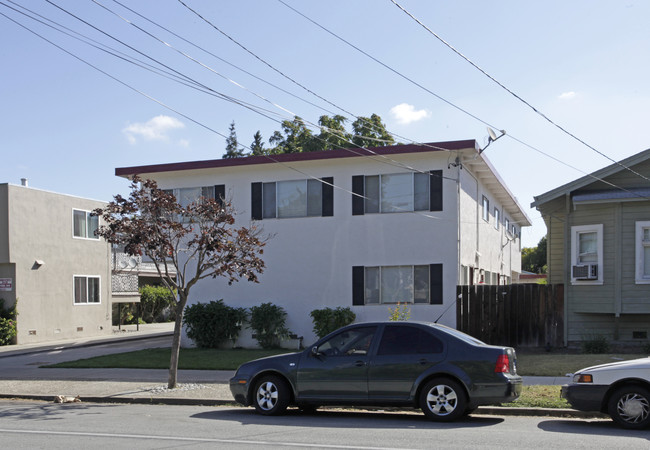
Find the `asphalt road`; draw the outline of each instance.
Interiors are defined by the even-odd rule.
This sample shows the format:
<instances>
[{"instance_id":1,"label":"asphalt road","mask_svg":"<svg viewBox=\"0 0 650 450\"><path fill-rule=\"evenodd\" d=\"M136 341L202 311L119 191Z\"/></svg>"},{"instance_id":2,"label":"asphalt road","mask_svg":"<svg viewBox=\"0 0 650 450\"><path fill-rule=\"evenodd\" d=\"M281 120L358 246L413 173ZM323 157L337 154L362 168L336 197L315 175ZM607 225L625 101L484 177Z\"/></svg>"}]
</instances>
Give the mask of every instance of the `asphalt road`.
<instances>
[{"instance_id":1,"label":"asphalt road","mask_svg":"<svg viewBox=\"0 0 650 450\"><path fill-rule=\"evenodd\" d=\"M123 447L148 449L189 447L194 448L247 449L269 447L275 449L313 448L330 449L347 449L514 448L518 449L569 448L647 449L650 445L650 431L635 432L619 429L611 421L602 419L582 420L560 418L473 416L450 424L427 421L420 413L364 412L321 412L311 415L303 415L294 410L281 417L266 417L255 414L251 409L218 407L162 406L135 405L61 404L19 401L1 401L0 406L0 440L3 448L46 448L51 449L92 448L97 449Z\"/></svg>"}]
</instances>

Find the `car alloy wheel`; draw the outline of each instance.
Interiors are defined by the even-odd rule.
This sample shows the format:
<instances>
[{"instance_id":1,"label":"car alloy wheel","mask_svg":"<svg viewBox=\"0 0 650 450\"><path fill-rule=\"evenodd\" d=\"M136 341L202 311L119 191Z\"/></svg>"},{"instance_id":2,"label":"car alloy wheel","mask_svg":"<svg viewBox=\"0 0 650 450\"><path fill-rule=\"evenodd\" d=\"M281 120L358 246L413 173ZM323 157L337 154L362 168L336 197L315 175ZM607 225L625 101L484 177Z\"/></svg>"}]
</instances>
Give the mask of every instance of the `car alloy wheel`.
<instances>
[{"instance_id":1,"label":"car alloy wheel","mask_svg":"<svg viewBox=\"0 0 650 450\"><path fill-rule=\"evenodd\" d=\"M255 400L254 404L257 412L266 415L273 415L280 414L285 411L289 403L290 397L288 384L282 378L275 376L264 376L257 383L255 389Z\"/></svg>"},{"instance_id":2,"label":"car alloy wheel","mask_svg":"<svg viewBox=\"0 0 650 450\"><path fill-rule=\"evenodd\" d=\"M608 411L613 420L625 428L632 429L639 429L648 427L650 424L650 391L640 386L628 386L620 389L613 393L608 404Z\"/></svg>"},{"instance_id":3,"label":"car alloy wheel","mask_svg":"<svg viewBox=\"0 0 650 450\"><path fill-rule=\"evenodd\" d=\"M467 408L467 402L464 390L457 382L449 379L435 379L428 382L422 390L420 396L420 406L426 416L432 419L442 421L451 421L456 419L464 414Z\"/></svg>"}]
</instances>

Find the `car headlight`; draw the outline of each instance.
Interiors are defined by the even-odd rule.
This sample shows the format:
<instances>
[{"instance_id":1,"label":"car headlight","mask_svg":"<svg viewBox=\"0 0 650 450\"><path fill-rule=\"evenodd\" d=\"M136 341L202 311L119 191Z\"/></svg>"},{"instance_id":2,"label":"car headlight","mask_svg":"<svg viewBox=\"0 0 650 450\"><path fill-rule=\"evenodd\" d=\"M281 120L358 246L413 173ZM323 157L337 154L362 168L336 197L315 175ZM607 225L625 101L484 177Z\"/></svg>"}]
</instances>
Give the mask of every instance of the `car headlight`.
<instances>
[{"instance_id":1,"label":"car headlight","mask_svg":"<svg viewBox=\"0 0 650 450\"><path fill-rule=\"evenodd\" d=\"M575 374L573 378L573 382L576 383L593 383L593 378L591 374Z\"/></svg>"}]
</instances>

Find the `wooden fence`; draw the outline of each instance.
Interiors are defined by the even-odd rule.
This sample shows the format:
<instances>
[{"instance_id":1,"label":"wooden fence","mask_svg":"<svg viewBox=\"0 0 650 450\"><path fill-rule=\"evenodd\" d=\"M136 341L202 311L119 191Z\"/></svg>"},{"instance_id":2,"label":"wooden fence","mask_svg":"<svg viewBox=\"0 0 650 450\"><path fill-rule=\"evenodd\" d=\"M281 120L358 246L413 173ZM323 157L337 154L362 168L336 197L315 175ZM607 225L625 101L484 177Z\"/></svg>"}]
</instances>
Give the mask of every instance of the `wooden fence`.
<instances>
[{"instance_id":1,"label":"wooden fence","mask_svg":"<svg viewBox=\"0 0 650 450\"><path fill-rule=\"evenodd\" d=\"M490 344L517 347L563 347L564 329L564 306L563 285L514 284L503 286L457 286L457 328L462 331Z\"/></svg>"}]
</instances>

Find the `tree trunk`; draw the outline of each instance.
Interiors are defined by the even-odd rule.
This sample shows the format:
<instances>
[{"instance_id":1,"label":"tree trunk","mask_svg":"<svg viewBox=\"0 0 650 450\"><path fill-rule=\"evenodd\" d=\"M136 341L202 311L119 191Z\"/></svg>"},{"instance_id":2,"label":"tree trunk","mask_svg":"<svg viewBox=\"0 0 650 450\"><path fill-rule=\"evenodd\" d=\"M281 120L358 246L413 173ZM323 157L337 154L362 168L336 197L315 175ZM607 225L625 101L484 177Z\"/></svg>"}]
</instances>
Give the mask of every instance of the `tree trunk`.
<instances>
[{"instance_id":1,"label":"tree trunk","mask_svg":"<svg viewBox=\"0 0 650 450\"><path fill-rule=\"evenodd\" d=\"M182 324L184 309L187 302L187 297L179 293L179 302L176 306L176 316L171 351L171 356L169 370L168 389L172 389L176 388L177 382L177 375L181 340Z\"/></svg>"}]
</instances>

